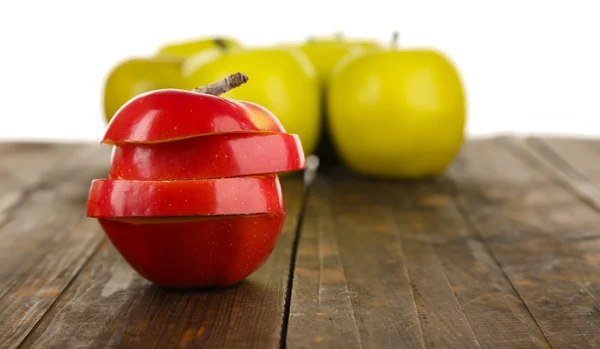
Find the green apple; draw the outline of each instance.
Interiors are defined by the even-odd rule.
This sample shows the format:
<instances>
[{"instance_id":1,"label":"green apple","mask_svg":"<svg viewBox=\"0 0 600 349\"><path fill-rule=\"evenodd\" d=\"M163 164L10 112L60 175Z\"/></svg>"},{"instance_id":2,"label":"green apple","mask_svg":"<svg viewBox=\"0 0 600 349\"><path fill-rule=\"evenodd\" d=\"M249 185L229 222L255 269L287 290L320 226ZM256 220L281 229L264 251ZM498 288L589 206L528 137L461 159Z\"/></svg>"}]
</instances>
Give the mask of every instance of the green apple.
<instances>
[{"instance_id":1,"label":"green apple","mask_svg":"<svg viewBox=\"0 0 600 349\"><path fill-rule=\"evenodd\" d=\"M219 54L224 50L239 47L240 43L231 37L206 37L192 40L171 42L163 45L152 56L146 57L136 57L124 60L115 65L108 74L104 87L104 118L108 123L116 111L128 100L141 93L164 88L183 88L187 86L181 74L184 60L193 55L204 52L213 55Z\"/></svg>"},{"instance_id":2,"label":"green apple","mask_svg":"<svg viewBox=\"0 0 600 349\"><path fill-rule=\"evenodd\" d=\"M332 70L341 59L350 53L356 54L372 50L381 50L385 48L377 40L357 39L350 39L337 32L333 37L323 36L313 36L309 37L302 43L298 46L308 57L315 67L322 85L326 87Z\"/></svg>"},{"instance_id":3,"label":"green apple","mask_svg":"<svg viewBox=\"0 0 600 349\"><path fill-rule=\"evenodd\" d=\"M443 53L434 49L403 49L393 48L389 50L358 55L339 64L332 73L327 102L328 121L334 145L344 163L356 173L367 176L396 179L417 179L439 175L452 163L463 143L466 114L466 98L457 69Z\"/></svg>"},{"instance_id":4,"label":"green apple","mask_svg":"<svg viewBox=\"0 0 600 349\"><path fill-rule=\"evenodd\" d=\"M319 156L322 167L334 166L340 163L338 157L333 147L326 120L327 118L326 112L327 88L331 72L337 64L349 55L356 55L373 50L381 50L385 49L380 41L372 39L350 38L339 32L332 35L310 36L303 41L298 43L282 43L282 45L289 47L297 47L307 56L315 68L318 76L321 89L321 97L322 103L321 118L322 122L321 129L321 136L318 141L317 147L315 153Z\"/></svg>"},{"instance_id":5,"label":"green apple","mask_svg":"<svg viewBox=\"0 0 600 349\"><path fill-rule=\"evenodd\" d=\"M216 81L236 72L242 72L249 77L248 83L226 92L222 97L248 101L260 104L271 111L281 122L288 133L298 134L301 140L305 154L310 154L314 152L321 130L321 104L319 84L316 72L307 57L299 49L280 47L254 47L248 48L232 49L218 54L212 53L200 53L189 58L184 64L183 75L188 83L189 89Z\"/></svg>"},{"instance_id":6,"label":"green apple","mask_svg":"<svg viewBox=\"0 0 600 349\"><path fill-rule=\"evenodd\" d=\"M186 85L181 73L183 64L183 60L164 57L132 57L117 63L108 73L104 83L103 99L104 117L107 123L111 120L116 111L125 103L138 94L157 89L168 88L182 88Z\"/></svg>"},{"instance_id":7,"label":"green apple","mask_svg":"<svg viewBox=\"0 0 600 349\"><path fill-rule=\"evenodd\" d=\"M242 46L240 42L233 37L203 37L191 40L185 40L175 41L163 44L154 55L162 57L168 57L187 58L197 53L207 50L218 48L225 50L232 48L237 48Z\"/></svg>"}]
</instances>

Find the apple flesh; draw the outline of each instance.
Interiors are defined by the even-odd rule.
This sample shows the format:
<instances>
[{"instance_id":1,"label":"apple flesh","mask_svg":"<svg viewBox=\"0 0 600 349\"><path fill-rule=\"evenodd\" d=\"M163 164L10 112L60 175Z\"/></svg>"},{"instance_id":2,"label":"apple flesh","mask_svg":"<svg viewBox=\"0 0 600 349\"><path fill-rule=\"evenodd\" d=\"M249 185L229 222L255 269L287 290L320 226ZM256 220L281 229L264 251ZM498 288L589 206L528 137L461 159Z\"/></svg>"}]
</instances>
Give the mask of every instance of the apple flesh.
<instances>
[{"instance_id":1,"label":"apple flesh","mask_svg":"<svg viewBox=\"0 0 600 349\"><path fill-rule=\"evenodd\" d=\"M97 218L146 217L154 217L234 215L266 213L284 213L284 206L280 183L277 175L266 176L172 181L152 181L97 179L92 181L88 199L87 216Z\"/></svg>"},{"instance_id":2,"label":"apple flesh","mask_svg":"<svg viewBox=\"0 0 600 349\"><path fill-rule=\"evenodd\" d=\"M245 132L259 132L286 133L285 129L276 117L269 110L252 102L238 101L231 100L217 96L185 90L173 89L163 89L140 94L130 100L119 109L108 125L102 141L107 144L134 143L153 143L177 140L198 136L218 133Z\"/></svg>"},{"instance_id":3,"label":"apple flesh","mask_svg":"<svg viewBox=\"0 0 600 349\"><path fill-rule=\"evenodd\" d=\"M231 177L270 174L303 170L306 165L299 136L291 134L231 134L218 134L191 138L183 140L153 144L124 144L114 146L109 173L109 178L131 180L172 180Z\"/></svg>"},{"instance_id":4,"label":"apple flesh","mask_svg":"<svg viewBox=\"0 0 600 349\"><path fill-rule=\"evenodd\" d=\"M285 220L285 213L244 216L220 216L209 218L198 217L189 220L177 222L167 219L163 222L156 218L151 222L138 222L134 220L122 221L106 219L99 219L99 223L114 246L133 269L146 279L165 288L182 289L231 286L243 280L263 265L273 251Z\"/></svg>"}]
</instances>

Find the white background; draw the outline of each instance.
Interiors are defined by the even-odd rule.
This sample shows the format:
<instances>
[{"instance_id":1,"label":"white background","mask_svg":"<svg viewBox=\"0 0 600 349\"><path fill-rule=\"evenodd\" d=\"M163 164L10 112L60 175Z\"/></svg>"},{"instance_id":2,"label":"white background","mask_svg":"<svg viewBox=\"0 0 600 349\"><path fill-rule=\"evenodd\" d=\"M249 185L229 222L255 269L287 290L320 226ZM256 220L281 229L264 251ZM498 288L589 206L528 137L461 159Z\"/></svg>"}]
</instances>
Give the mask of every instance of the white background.
<instances>
[{"instance_id":1,"label":"white background","mask_svg":"<svg viewBox=\"0 0 600 349\"><path fill-rule=\"evenodd\" d=\"M470 135L487 135L498 132L530 132L593 135L600 135L600 1L423 1L403 2L390 0L380 1L257 1L150 1L146 0L88 1L0 1L0 139L98 140L104 127L101 111L102 86L106 72L116 62L127 56L152 53L162 42L214 34L231 34L248 45L260 45L289 40L302 40L308 35L344 31L348 36L373 37L387 42L392 31L399 29L403 46L434 46L444 51L456 62L465 82L469 99L468 131Z\"/></svg>"}]
</instances>

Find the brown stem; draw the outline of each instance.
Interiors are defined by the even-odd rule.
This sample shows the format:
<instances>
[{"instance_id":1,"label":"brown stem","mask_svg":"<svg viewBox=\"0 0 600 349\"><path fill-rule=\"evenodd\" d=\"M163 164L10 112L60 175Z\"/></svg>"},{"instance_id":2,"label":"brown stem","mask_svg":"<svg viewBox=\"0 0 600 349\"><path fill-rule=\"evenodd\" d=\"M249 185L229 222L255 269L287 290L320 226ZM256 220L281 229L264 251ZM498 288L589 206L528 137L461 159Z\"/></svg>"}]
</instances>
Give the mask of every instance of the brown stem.
<instances>
[{"instance_id":1,"label":"brown stem","mask_svg":"<svg viewBox=\"0 0 600 349\"><path fill-rule=\"evenodd\" d=\"M194 92L213 95L218 96L227 92L245 83L250 79L244 74L239 72L228 76L216 82L206 85L206 86L194 88Z\"/></svg>"},{"instance_id":2,"label":"brown stem","mask_svg":"<svg viewBox=\"0 0 600 349\"><path fill-rule=\"evenodd\" d=\"M396 49L398 47L399 37L400 33L397 30L393 32L391 42L391 47L392 49Z\"/></svg>"},{"instance_id":3,"label":"brown stem","mask_svg":"<svg viewBox=\"0 0 600 349\"><path fill-rule=\"evenodd\" d=\"M228 47L224 39L219 37L215 38L214 37L215 44L222 50L226 50Z\"/></svg>"}]
</instances>

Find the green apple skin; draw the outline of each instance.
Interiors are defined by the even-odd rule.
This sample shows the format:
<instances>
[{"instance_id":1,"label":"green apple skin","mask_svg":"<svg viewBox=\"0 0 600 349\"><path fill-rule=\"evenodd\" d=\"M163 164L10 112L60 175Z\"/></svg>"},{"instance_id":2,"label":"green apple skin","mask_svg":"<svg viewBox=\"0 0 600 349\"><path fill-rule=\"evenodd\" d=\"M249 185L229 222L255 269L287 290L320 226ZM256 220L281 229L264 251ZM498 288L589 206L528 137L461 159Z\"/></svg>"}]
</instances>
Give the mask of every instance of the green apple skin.
<instances>
[{"instance_id":1,"label":"green apple skin","mask_svg":"<svg viewBox=\"0 0 600 349\"><path fill-rule=\"evenodd\" d=\"M306 56L310 59L316 70L322 85L326 86L331 72L338 61L351 52L356 51L363 50L363 47L349 45L337 42L308 42L298 47L306 54Z\"/></svg>"},{"instance_id":2,"label":"green apple skin","mask_svg":"<svg viewBox=\"0 0 600 349\"><path fill-rule=\"evenodd\" d=\"M383 50L385 48L380 41L368 39L348 38L343 34L338 32L332 35L314 36L310 36L300 42L282 42L277 46L289 48L298 48L306 55L316 69L320 81L323 88L327 86L329 77L332 71L341 59L351 53L357 54L363 52L368 52L372 50Z\"/></svg>"},{"instance_id":3,"label":"green apple skin","mask_svg":"<svg viewBox=\"0 0 600 349\"><path fill-rule=\"evenodd\" d=\"M186 83L182 76L181 70L183 66L183 60L164 57L132 57L117 63L108 73L104 82L103 101L104 118L107 124L119 108L132 98L139 94L157 89L170 88L182 88L186 86Z\"/></svg>"},{"instance_id":4,"label":"green apple skin","mask_svg":"<svg viewBox=\"0 0 600 349\"><path fill-rule=\"evenodd\" d=\"M233 48L238 48L242 46L241 42L231 37L205 37L192 40L175 41L163 44L154 55L160 57L168 57L185 59L193 55L203 51L218 48L225 50Z\"/></svg>"},{"instance_id":5,"label":"green apple skin","mask_svg":"<svg viewBox=\"0 0 600 349\"><path fill-rule=\"evenodd\" d=\"M221 95L222 97L253 102L261 105L271 111L280 121L288 133L299 134L305 154L313 154L321 132L321 104L319 84L318 78L314 68L306 56L299 49L279 47L254 47L229 50L221 54L203 53L190 57L186 62L183 69L183 74L188 84L189 89L206 85L239 71L250 77L248 82Z\"/></svg>"},{"instance_id":6,"label":"green apple skin","mask_svg":"<svg viewBox=\"0 0 600 349\"><path fill-rule=\"evenodd\" d=\"M337 64L345 59L349 56L354 56L374 50L384 50L383 46L379 41L363 39L353 39L347 38L343 35L338 33L332 37L328 36L316 36L310 37L301 43L295 44L309 59L314 66L317 72L321 87L322 115L321 135L315 153L319 156L321 167L325 168L339 165L340 161L339 157L333 147L327 121L327 112L326 107L328 86L331 73Z\"/></svg>"},{"instance_id":7,"label":"green apple skin","mask_svg":"<svg viewBox=\"0 0 600 349\"><path fill-rule=\"evenodd\" d=\"M116 111L127 101L139 94L153 90L167 88L186 88L187 84L182 74L184 63L190 56L203 54L212 57L221 55L225 50L237 47L235 41L227 41L220 46L216 44L214 39L203 39L199 40L165 45L157 54L147 57L135 57L121 61L114 66L108 74L104 86L104 118L108 123Z\"/></svg>"},{"instance_id":8,"label":"green apple skin","mask_svg":"<svg viewBox=\"0 0 600 349\"><path fill-rule=\"evenodd\" d=\"M383 46L374 41L359 41L349 40L342 37L333 39L323 38L310 38L298 46L306 55L314 66L316 70L322 85L326 89L331 73L340 60L349 54L359 54L363 52L368 52L374 50L383 50Z\"/></svg>"},{"instance_id":9,"label":"green apple skin","mask_svg":"<svg viewBox=\"0 0 600 349\"><path fill-rule=\"evenodd\" d=\"M320 166L324 168L334 167L340 164L340 160L333 145L327 120L328 116L326 107L328 98L327 93L331 73L336 65L347 56L351 55L353 56L362 53L365 49L358 45L349 44L336 39L327 39L319 40L313 39L302 43L299 47L306 55L314 66L317 72L321 91L321 103L322 107L321 114L321 136L318 141L315 152L320 157Z\"/></svg>"},{"instance_id":10,"label":"green apple skin","mask_svg":"<svg viewBox=\"0 0 600 349\"><path fill-rule=\"evenodd\" d=\"M392 179L418 179L437 176L451 164L459 152L463 142L466 117L466 103L464 90L457 69L443 53L432 49L392 49L357 56L338 65L332 74L327 100L328 121L334 145L344 163L356 173L365 176Z\"/></svg>"}]
</instances>

